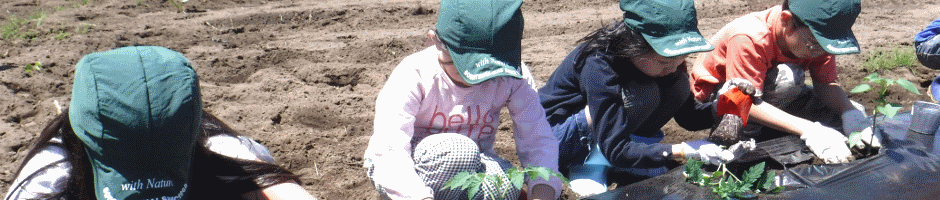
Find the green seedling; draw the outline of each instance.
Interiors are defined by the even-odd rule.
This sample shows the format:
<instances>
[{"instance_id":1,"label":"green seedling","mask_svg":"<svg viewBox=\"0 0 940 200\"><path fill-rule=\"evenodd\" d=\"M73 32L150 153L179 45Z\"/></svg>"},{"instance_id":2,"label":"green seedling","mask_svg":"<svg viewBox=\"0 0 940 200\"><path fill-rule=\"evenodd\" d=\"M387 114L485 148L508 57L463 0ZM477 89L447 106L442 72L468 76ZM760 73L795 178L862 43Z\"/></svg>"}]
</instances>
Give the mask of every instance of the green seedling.
<instances>
[{"instance_id":1,"label":"green seedling","mask_svg":"<svg viewBox=\"0 0 940 200\"><path fill-rule=\"evenodd\" d=\"M497 189L499 197L493 196L497 194L485 193L492 199L504 199L508 191L502 190L504 184L511 184L517 190L522 188L524 181L526 177L533 179L537 177L547 180L553 176L557 177L567 184L568 180L563 175L548 168L542 167L532 167L530 166L523 169L513 168L508 169L503 175L480 173L461 172L456 175L446 182L442 189L463 190L467 190L468 198L472 199L481 188L484 183L488 182L494 184ZM509 180L509 183L505 183L504 179Z\"/></svg>"},{"instance_id":2,"label":"green seedling","mask_svg":"<svg viewBox=\"0 0 940 200\"><path fill-rule=\"evenodd\" d=\"M876 109L872 111L872 116L876 116L879 112L887 118L892 118L902 108L902 104L887 102L887 89L893 85L897 85L912 93L919 95L921 94L913 83L905 79L899 79L881 78L877 72L875 72L865 77L864 80L878 87L876 90L873 86L865 83L859 85L850 91L852 93L862 93L874 90L879 96L871 101L877 105ZM848 136L849 143L852 148L862 144L860 132L853 132ZM876 127L877 123L877 117L872 117L872 128ZM871 148L866 148L869 155L871 154Z\"/></svg>"},{"instance_id":3,"label":"green seedling","mask_svg":"<svg viewBox=\"0 0 940 200\"><path fill-rule=\"evenodd\" d=\"M683 173L687 181L697 186L710 187L713 193L723 199L747 198L751 198L744 195L750 192L774 194L779 192L784 188L781 186L773 187L773 180L776 175L775 171L768 171L765 174L765 162L752 166L739 178L728 170L726 164L720 164L715 172L706 172L703 168L704 162L696 160L690 158L686 163L685 169Z\"/></svg>"},{"instance_id":4,"label":"green seedling","mask_svg":"<svg viewBox=\"0 0 940 200\"><path fill-rule=\"evenodd\" d=\"M38 61L34 62L36 63L27 64L25 68L24 69L25 73L29 73L33 71L38 71L42 70L42 63Z\"/></svg>"}]
</instances>

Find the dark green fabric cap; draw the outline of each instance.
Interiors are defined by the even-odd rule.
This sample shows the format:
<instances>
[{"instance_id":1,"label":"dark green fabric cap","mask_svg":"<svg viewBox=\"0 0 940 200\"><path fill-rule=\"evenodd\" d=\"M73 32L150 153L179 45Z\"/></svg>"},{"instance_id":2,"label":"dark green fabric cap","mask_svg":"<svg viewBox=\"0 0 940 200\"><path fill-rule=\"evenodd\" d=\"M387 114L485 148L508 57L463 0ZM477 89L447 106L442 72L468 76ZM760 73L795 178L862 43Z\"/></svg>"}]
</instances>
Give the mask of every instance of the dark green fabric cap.
<instances>
[{"instance_id":1,"label":"dark green fabric cap","mask_svg":"<svg viewBox=\"0 0 940 200\"><path fill-rule=\"evenodd\" d=\"M709 51L715 48L701 35L697 25L696 11L692 0L620 0L620 7L624 12L624 22L632 29L640 33L658 54L665 57L670 57L699 52Z\"/></svg>"},{"instance_id":2,"label":"dark green fabric cap","mask_svg":"<svg viewBox=\"0 0 940 200\"><path fill-rule=\"evenodd\" d=\"M522 0L441 0L436 29L437 33L449 51L458 72L465 81L471 84L477 84L495 77L507 76L521 78L521 42L524 24L521 9Z\"/></svg>"},{"instance_id":3,"label":"dark green fabric cap","mask_svg":"<svg viewBox=\"0 0 940 200\"><path fill-rule=\"evenodd\" d=\"M834 55L843 54L854 54L860 52L859 45L851 29L861 9L861 2L858 0L789 0L788 8L804 24L808 26L819 44L829 53Z\"/></svg>"},{"instance_id":4,"label":"dark green fabric cap","mask_svg":"<svg viewBox=\"0 0 940 200\"><path fill-rule=\"evenodd\" d=\"M89 54L82 58L76 66L71 102L69 108L69 117L73 131L85 145L94 175L95 193L98 199L187 199L189 192L190 173L198 121L201 115L201 98L197 76L190 63L182 54L162 47L141 46L120 48L109 51Z\"/></svg>"}]
</instances>

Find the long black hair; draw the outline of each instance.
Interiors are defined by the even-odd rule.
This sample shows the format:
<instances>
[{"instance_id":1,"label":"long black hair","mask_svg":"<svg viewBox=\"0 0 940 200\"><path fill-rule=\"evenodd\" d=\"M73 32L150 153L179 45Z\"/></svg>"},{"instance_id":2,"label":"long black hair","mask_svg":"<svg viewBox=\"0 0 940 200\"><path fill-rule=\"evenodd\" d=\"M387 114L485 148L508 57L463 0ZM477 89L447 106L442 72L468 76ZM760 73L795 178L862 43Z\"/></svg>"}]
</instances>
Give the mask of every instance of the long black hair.
<instances>
[{"instance_id":1,"label":"long black hair","mask_svg":"<svg viewBox=\"0 0 940 200\"><path fill-rule=\"evenodd\" d=\"M628 26L622 18L592 32L586 36L578 40L577 43L584 43L584 46L579 56L579 60L594 52L599 52L616 57L628 58L628 59L653 52L652 48L642 35Z\"/></svg>"},{"instance_id":2,"label":"long black hair","mask_svg":"<svg viewBox=\"0 0 940 200\"><path fill-rule=\"evenodd\" d=\"M298 176L275 164L259 161L241 159L224 156L209 150L203 145L209 137L220 135L240 136L240 135L216 117L203 110L199 129L197 133L197 144L193 152L193 160L190 199L241 199L241 194L281 183L293 181L297 183L301 183ZM65 191L54 198L77 199L95 199L93 177L90 163L86 156L87 153L83 144L71 128L67 110L54 118L42 131L35 141L30 145L29 150L18 169L15 177L19 177L26 163L48 145L54 145L53 138L61 137L62 145L67 153L65 162L69 162L72 166ZM20 186L10 186L14 189Z\"/></svg>"}]
</instances>

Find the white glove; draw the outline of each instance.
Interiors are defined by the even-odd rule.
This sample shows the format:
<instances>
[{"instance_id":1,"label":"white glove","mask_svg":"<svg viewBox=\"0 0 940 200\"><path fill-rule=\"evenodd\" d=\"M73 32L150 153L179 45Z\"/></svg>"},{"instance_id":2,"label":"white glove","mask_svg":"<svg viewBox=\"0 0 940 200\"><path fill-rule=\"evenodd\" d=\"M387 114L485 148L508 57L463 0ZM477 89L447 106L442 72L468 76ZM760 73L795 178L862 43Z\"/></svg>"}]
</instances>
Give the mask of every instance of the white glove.
<instances>
[{"instance_id":1,"label":"white glove","mask_svg":"<svg viewBox=\"0 0 940 200\"><path fill-rule=\"evenodd\" d=\"M756 149L756 142L752 137L750 140L742 141L740 141L732 145L728 148L728 151L732 152L735 158L739 157L748 152L753 151Z\"/></svg>"},{"instance_id":2,"label":"white glove","mask_svg":"<svg viewBox=\"0 0 940 200\"><path fill-rule=\"evenodd\" d=\"M727 162L733 159L735 155L730 151L723 149L717 145L707 142L697 148L695 148L684 142L678 145L683 149L685 157L700 160L708 164L717 165Z\"/></svg>"},{"instance_id":3,"label":"white glove","mask_svg":"<svg viewBox=\"0 0 940 200\"><path fill-rule=\"evenodd\" d=\"M874 148L879 148L882 146L880 142L881 138L880 134L873 134L870 120L868 120L864 113L860 110L851 110L845 112L841 115L843 124L843 128L844 132L843 134L847 136L855 132L860 132L860 138L863 144L862 149L865 145L869 145Z\"/></svg>"},{"instance_id":4,"label":"white glove","mask_svg":"<svg viewBox=\"0 0 940 200\"><path fill-rule=\"evenodd\" d=\"M727 81L726 81L718 91L717 94L723 94L728 91L734 88L737 88L745 94L750 95L755 98L759 98L762 96L762 92L760 90L756 89L754 85L746 79L738 78L733 78Z\"/></svg>"},{"instance_id":5,"label":"white glove","mask_svg":"<svg viewBox=\"0 0 940 200\"><path fill-rule=\"evenodd\" d=\"M828 164L839 163L846 163L853 160L850 151L846 145L847 138L834 129L824 126L817 122L812 124L809 124L799 127L803 133L801 137L800 137L813 152L818 157Z\"/></svg>"}]
</instances>

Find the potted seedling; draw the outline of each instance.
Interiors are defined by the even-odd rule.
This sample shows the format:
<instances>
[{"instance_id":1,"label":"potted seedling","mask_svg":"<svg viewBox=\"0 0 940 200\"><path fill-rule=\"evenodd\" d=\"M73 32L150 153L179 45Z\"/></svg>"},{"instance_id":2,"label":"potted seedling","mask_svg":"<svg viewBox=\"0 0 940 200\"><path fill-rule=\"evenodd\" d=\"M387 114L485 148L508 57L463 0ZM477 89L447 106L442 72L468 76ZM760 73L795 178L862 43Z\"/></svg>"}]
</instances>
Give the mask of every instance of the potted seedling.
<instances>
[{"instance_id":1,"label":"potted seedling","mask_svg":"<svg viewBox=\"0 0 940 200\"><path fill-rule=\"evenodd\" d=\"M753 198L755 193L763 193L772 194L780 192L783 188L783 186L773 187L773 182L776 175L774 171L767 170L765 174L765 163L763 162L752 166L742 174L740 178L731 172L724 163L718 165L718 169L713 172L708 172L703 169L704 162L692 159L689 159L686 163L685 169L683 173L687 181L695 185L705 187L709 187L713 193L721 199L742 198Z\"/></svg>"},{"instance_id":2,"label":"potted seedling","mask_svg":"<svg viewBox=\"0 0 940 200\"><path fill-rule=\"evenodd\" d=\"M468 199L472 199L481 188L485 182L491 182L497 189L499 197L494 194L487 193L490 199L505 199L508 191L504 189L504 184L510 184L518 190L522 188L525 178L533 178L538 177L547 180L553 176L560 178L566 185L569 181L561 174L545 167L534 167L530 166L522 169L516 168L509 168L503 175L494 174L462 172L459 173L446 182L442 189L454 189L467 191ZM510 181L508 183L504 182L504 178Z\"/></svg>"},{"instance_id":3,"label":"potted seedling","mask_svg":"<svg viewBox=\"0 0 940 200\"><path fill-rule=\"evenodd\" d=\"M920 93L914 84L907 80L903 79L899 79L881 78L877 72L874 72L863 79L871 84L864 83L857 86L851 90L851 93L862 93L870 91L875 91L878 96L871 100L877 107L872 112L872 131L878 131L873 133L871 137L874 137L874 134L882 134L881 129L877 128L877 114L880 113L887 118L892 118L902 107L902 105L897 103L889 103L886 98L887 96L888 88L893 85L897 85L915 94L920 95ZM854 132L849 135L848 139L850 147L863 146L862 141L862 136L861 132ZM873 148L869 145L864 148L865 156L871 156ZM879 88L874 88L872 85L874 85Z\"/></svg>"}]
</instances>

